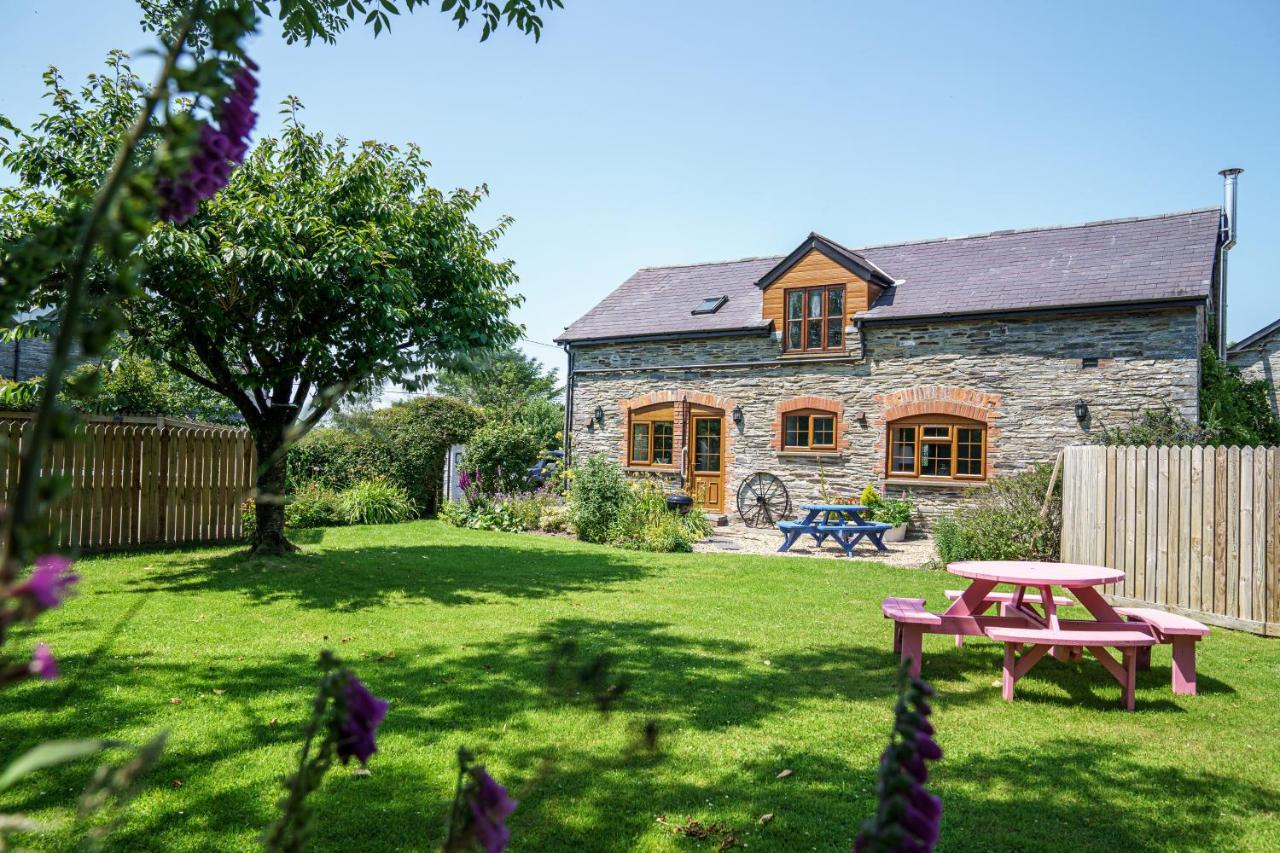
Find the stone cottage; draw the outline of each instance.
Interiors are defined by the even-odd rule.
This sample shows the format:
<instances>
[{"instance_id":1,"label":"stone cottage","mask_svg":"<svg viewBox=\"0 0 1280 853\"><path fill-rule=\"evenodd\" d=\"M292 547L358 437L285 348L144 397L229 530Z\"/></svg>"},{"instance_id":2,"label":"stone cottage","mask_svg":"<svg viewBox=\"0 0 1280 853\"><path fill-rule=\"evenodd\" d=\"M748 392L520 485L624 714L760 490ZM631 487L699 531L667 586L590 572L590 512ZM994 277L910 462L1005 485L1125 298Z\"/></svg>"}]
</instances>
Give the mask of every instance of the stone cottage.
<instances>
[{"instance_id":1,"label":"stone cottage","mask_svg":"<svg viewBox=\"0 0 1280 853\"><path fill-rule=\"evenodd\" d=\"M1144 408L1170 406L1190 419L1198 414L1199 350L1221 297L1217 285L1228 220L1215 209L851 249L813 233L785 256L641 269L558 336L568 353L567 432L573 457L605 452L635 474L654 475L698 498L709 511L737 517L739 488L758 471L775 476L788 488L792 506L821 496L856 497L868 482L890 493L910 491L922 508L922 521L999 475L1053 459L1065 444L1084 442L1099 426L1123 424Z\"/></svg>"},{"instance_id":2,"label":"stone cottage","mask_svg":"<svg viewBox=\"0 0 1280 853\"><path fill-rule=\"evenodd\" d=\"M1277 398L1277 387L1280 383L1280 319L1277 320L1229 348L1227 352L1229 362L1240 368L1244 377L1251 380L1266 380L1271 384L1270 393L1272 409L1280 416L1280 402Z\"/></svg>"}]
</instances>

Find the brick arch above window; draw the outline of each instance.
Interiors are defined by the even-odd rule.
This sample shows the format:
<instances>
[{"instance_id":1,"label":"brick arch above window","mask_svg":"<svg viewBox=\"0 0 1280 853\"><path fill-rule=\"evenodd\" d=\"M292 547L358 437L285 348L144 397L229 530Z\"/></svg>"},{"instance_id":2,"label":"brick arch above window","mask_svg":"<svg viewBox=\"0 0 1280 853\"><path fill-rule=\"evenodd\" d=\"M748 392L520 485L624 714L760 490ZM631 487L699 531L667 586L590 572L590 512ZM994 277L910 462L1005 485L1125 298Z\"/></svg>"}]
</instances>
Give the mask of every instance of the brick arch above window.
<instances>
[{"instance_id":1,"label":"brick arch above window","mask_svg":"<svg viewBox=\"0 0 1280 853\"><path fill-rule=\"evenodd\" d=\"M840 401L830 398L807 395L785 399L777 403L775 419L772 428L771 448L779 451L783 450L783 432L787 414L808 410L829 413L835 417L835 451L847 450L849 443L845 432L844 405Z\"/></svg>"}]
</instances>

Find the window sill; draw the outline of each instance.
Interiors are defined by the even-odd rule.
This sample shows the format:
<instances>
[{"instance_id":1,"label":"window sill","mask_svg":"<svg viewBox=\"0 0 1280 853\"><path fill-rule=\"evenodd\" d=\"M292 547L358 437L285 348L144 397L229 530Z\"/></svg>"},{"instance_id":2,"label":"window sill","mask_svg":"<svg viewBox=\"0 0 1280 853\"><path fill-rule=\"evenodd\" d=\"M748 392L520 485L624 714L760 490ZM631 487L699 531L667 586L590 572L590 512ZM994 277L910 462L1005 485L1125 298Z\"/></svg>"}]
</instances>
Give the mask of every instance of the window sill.
<instances>
[{"instance_id":1,"label":"window sill","mask_svg":"<svg viewBox=\"0 0 1280 853\"><path fill-rule=\"evenodd\" d=\"M952 480L921 478L889 478L884 481L886 486L907 487L929 487L951 489L968 489L985 487L990 484L985 480L968 481L964 480Z\"/></svg>"},{"instance_id":2,"label":"window sill","mask_svg":"<svg viewBox=\"0 0 1280 853\"><path fill-rule=\"evenodd\" d=\"M776 457L781 460L792 459L813 459L827 461L842 461L845 455L839 451L805 450L776 451Z\"/></svg>"},{"instance_id":3,"label":"window sill","mask_svg":"<svg viewBox=\"0 0 1280 853\"><path fill-rule=\"evenodd\" d=\"M778 361L822 361L845 360L861 360L848 350L833 350L825 352L803 352L783 353L778 356Z\"/></svg>"},{"instance_id":4,"label":"window sill","mask_svg":"<svg viewBox=\"0 0 1280 853\"><path fill-rule=\"evenodd\" d=\"M677 475L681 472L675 467L627 465L623 467L624 472L629 473L641 473L671 475Z\"/></svg>"}]
</instances>

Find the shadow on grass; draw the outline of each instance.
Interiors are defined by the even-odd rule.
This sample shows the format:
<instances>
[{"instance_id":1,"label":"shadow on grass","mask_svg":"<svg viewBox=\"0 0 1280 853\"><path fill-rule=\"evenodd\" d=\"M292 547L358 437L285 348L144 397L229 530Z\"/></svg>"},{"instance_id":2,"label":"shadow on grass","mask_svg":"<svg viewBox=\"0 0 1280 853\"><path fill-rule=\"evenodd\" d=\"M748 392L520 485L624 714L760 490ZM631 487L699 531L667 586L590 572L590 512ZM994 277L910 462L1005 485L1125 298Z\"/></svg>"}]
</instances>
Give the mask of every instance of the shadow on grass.
<instances>
[{"instance_id":1,"label":"shadow on grass","mask_svg":"<svg viewBox=\"0 0 1280 853\"><path fill-rule=\"evenodd\" d=\"M378 607L395 594L450 605L466 605L494 595L515 598L541 598L570 592L595 590L611 584L639 580L650 574L645 555L602 548L568 550L534 545L526 538L510 544L480 545L449 542L395 546L356 547L260 559L241 554L206 557L196 553L180 568L156 570L146 582L133 588L141 592L240 592L255 601L266 603L284 600L307 608L351 610Z\"/></svg>"}]
</instances>

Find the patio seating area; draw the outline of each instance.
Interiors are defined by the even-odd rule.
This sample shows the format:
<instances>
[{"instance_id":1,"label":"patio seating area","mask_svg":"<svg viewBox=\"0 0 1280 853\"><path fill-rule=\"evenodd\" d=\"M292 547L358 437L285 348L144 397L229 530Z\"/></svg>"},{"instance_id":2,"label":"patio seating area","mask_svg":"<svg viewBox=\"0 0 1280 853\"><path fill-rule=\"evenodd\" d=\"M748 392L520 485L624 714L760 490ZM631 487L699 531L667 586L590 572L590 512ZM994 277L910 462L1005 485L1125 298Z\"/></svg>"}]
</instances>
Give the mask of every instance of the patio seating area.
<instances>
[{"instance_id":1,"label":"patio seating area","mask_svg":"<svg viewBox=\"0 0 1280 853\"><path fill-rule=\"evenodd\" d=\"M1208 628L1192 619L1151 608L1113 608L1097 589L1123 582L1124 573L1114 569L1086 565L1009 561L956 562L947 566L947 572L972 581L966 591L948 590L944 596L952 602L943 614L926 610L924 598L887 597L882 604L882 615L894 622L893 643L895 653L910 661L913 673L919 674L922 664L922 636L927 633L955 635L958 648L967 636L983 637L1004 645L1003 699L1013 701L1016 682L1049 654L1062 660L1079 660L1086 649L1121 686L1121 702L1127 710L1134 711L1137 670L1150 667L1150 647L1159 644L1172 645L1171 688L1176 695L1196 695L1195 655L1197 642L1208 636ZM1093 619L1059 619L1057 609L1079 603ZM998 584L1013 585L1013 592L995 591ZM1069 591L1074 598L1053 593L1054 586ZM1114 649L1121 655L1118 661L1108 649ZM996 606L998 615L987 613Z\"/></svg>"}]
</instances>

